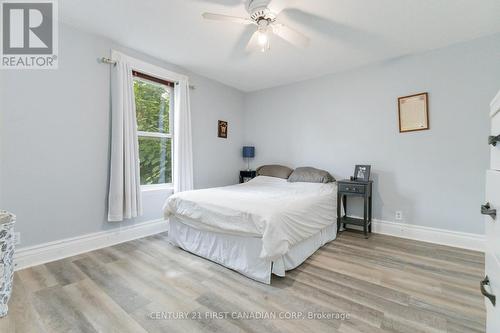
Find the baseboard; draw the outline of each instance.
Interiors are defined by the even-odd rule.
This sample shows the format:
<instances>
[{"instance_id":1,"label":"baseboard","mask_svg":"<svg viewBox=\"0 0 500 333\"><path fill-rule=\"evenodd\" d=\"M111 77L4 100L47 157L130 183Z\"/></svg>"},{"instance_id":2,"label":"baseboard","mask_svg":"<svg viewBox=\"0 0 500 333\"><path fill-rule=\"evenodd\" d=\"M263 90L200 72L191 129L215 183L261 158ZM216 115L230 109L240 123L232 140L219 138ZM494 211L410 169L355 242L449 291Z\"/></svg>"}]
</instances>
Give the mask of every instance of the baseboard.
<instances>
[{"instance_id":1,"label":"baseboard","mask_svg":"<svg viewBox=\"0 0 500 333\"><path fill-rule=\"evenodd\" d=\"M42 264L102 248L167 231L168 225L166 221L162 220L155 220L142 223L127 227L109 230L42 244L34 246L16 249L15 258L16 270ZM373 219L373 232L387 235L467 249L484 252L484 235L452 231L429 227Z\"/></svg>"},{"instance_id":2,"label":"baseboard","mask_svg":"<svg viewBox=\"0 0 500 333\"><path fill-rule=\"evenodd\" d=\"M379 220L377 219L373 219L373 228L371 232L415 240L433 243L466 249L484 252L484 245L485 239L484 235L460 232L416 225Z\"/></svg>"},{"instance_id":3,"label":"baseboard","mask_svg":"<svg viewBox=\"0 0 500 333\"><path fill-rule=\"evenodd\" d=\"M103 231L76 237L46 243L33 246L16 249L14 258L15 264L15 270L19 270L25 268L61 259L83 253L106 247L167 231L168 225L165 220L155 220L141 223L126 227Z\"/></svg>"}]
</instances>

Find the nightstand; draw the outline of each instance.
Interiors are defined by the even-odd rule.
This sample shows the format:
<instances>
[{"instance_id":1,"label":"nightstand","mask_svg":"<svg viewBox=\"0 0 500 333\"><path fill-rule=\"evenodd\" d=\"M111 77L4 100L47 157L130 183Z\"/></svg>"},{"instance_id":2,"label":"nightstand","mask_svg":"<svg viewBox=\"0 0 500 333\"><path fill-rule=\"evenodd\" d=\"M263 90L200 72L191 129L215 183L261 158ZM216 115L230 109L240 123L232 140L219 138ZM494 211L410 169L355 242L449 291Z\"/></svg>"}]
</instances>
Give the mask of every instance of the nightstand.
<instances>
[{"instance_id":1,"label":"nightstand","mask_svg":"<svg viewBox=\"0 0 500 333\"><path fill-rule=\"evenodd\" d=\"M256 171L254 170L246 171L248 170L243 170L239 172L241 173L240 174L239 179L240 183L244 183L256 177Z\"/></svg>"},{"instance_id":2,"label":"nightstand","mask_svg":"<svg viewBox=\"0 0 500 333\"><path fill-rule=\"evenodd\" d=\"M372 181L367 182L346 180L337 181L338 190L337 201L337 227L339 232L342 223L344 227L348 224L362 226L365 238L368 238L368 233L371 233L372 227ZM349 217L347 213L347 197L359 197L363 198L363 219L358 218ZM341 205L343 201L343 204L345 215L341 217Z\"/></svg>"}]
</instances>

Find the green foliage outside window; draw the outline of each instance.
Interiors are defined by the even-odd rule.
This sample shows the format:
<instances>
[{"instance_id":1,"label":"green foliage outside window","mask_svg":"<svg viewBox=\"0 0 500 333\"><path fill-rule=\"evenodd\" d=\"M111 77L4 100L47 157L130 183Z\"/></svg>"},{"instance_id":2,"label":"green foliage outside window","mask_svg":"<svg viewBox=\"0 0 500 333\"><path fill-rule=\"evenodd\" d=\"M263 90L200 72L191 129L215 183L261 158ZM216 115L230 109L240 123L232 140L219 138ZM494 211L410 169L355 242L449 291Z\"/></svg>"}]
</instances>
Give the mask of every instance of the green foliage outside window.
<instances>
[{"instance_id":1,"label":"green foliage outside window","mask_svg":"<svg viewBox=\"0 0 500 333\"><path fill-rule=\"evenodd\" d=\"M141 185L172 183L171 174L171 139L161 138L139 137L140 174L141 181ZM162 151L164 155L162 159Z\"/></svg>"},{"instance_id":2,"label":"green foliage outside window","mask_svg":"<svg viewBox=\"0 0 500 333\"><path fill-rule=\"evenodd\" d=\"M138 131L154 133L170 134L170 91L165 86L136 78L134 81L134 92L135 96ZM172 141L170 138L139 136L139 149L141 185L157 184L168 183L172 183L172 164L171 149Z\"/></svg>"}]
</instances>

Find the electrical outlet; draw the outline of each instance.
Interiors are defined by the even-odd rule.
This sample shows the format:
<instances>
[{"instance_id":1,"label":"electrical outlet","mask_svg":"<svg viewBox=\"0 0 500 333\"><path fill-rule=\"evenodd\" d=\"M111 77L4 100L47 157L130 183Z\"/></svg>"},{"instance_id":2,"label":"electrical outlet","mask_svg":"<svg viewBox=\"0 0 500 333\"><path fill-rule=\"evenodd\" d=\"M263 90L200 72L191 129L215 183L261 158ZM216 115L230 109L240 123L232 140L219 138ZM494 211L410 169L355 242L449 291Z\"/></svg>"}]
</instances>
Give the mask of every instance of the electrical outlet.
<instances>
[{"instance_id":1,"label":"electrical outlet","mask_svg":"<svg viewBox=\"0 0 500 333\"><path fill-rule=\"evenodd\" d=\"M14 245L17 245L21 243L21 233L19 232L14 232L13 236L14 240Z\"/></svg>"},{"instance_id":2,"label":"electrical outlet","mask_svg":"<svg viewBox=\"0 0 500 333\"><path fill-rule=\"evenodd\" d=\"M396 211L395 214L395 220L402 220L403 216L402 211Z\"/></svg>"}]
</instances>

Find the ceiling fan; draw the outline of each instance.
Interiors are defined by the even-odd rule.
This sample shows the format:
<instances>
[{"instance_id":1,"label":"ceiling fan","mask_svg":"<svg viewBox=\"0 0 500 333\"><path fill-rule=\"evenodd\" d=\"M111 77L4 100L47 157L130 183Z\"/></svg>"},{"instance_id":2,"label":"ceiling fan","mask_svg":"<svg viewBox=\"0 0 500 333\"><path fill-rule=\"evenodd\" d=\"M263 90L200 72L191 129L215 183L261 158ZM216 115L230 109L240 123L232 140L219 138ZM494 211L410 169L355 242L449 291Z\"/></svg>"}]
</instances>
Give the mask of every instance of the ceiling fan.
<instances>
[{"instance_id":1,"label":"ceiling fan","mask_svg":"<svg viewBox=\"0 0 500 333\"><path fill-rule=\"evenodd\" d=\"M237 17L211 13L206 12L202 14L203 18L211 20L224 21L248 25L257 25L256 30L250 39L246 47L249 52L259 48L263 53L270 49L270 36L273 34L298 47L306 47L310 41L308 37L301 33L279 22L279 16L280 12L273 12L269 7L272 1L270 0L249 0L246 7L249 14L249 18Z\"/></svg>"}]
</instances>

